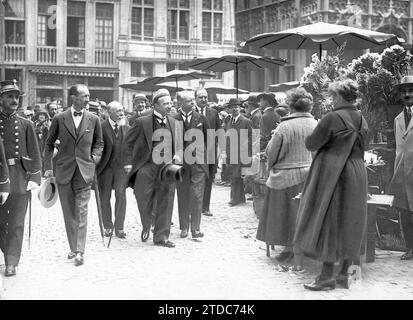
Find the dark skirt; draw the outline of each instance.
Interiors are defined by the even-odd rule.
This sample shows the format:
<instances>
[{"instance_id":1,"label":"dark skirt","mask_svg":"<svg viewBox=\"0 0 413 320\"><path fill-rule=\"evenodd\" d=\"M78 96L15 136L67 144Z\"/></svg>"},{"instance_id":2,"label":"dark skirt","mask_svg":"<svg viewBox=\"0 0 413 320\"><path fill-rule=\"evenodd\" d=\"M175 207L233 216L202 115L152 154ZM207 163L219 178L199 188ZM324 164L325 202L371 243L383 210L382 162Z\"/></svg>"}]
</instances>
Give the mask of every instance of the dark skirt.
<instances>
[{"instance_id":1,"label":"dark skirt","mask_svg":"<svg viewBox=\"0 0 413 320\"><path fill-rule=\"evenodd\" d=\"M297 212L298 208L298 203L293 202L298 200L292 200L296 195L302 191L303 183L281 190L272 189L267 187L266 190L264 204L261 217L259 223L257 234L257 239L263 241L269 245L278 245L287 246L292 245L295 229Z\"/></svg>"},{"instance_id":2,"label":"dark skirt","mask_svg":"<svg viewBox=\"0 0 413 320\"><path fill-rule=\"evenodd\" d=\"M315 230L307 229L301 230L302 234L297 234L301 231L297 230L296 238L301 239L295 243L306 255L324 262L335 262L343 259L356 260L364 253L363 245L367 222L367 174L363 159L349 159L345 165L333 192L326 214L320 225L317 226L318 232L316 236L318 240L316 247L310 250L307 246L308 241L306 239L314 237ZM298 220L312 218L313 212L303 212L303 216L298 216ZM322 193L322 189L315 191Z\"/></svg>"}]
</instances>

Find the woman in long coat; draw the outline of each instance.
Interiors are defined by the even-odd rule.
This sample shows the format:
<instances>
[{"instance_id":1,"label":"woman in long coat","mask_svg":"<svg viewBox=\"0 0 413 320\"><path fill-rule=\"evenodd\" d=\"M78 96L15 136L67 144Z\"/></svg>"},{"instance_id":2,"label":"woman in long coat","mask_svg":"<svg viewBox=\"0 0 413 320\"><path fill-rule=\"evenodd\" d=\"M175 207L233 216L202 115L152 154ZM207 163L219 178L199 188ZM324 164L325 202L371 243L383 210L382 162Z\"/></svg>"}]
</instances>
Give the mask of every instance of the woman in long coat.
<instances>
[{"instance_id":1,"label":"woman in long coat","mask_svg":"<svg viewBox=\"0 0 413 320\"><path fill-rule=\"evenodd\" d=\"M263 241L268 245L278 245L286 246L277 258L278 262L288 262L294 256L292 243L295 229L297 208L293 203L293 198L302 191L303 184L308 174L311 164L313 154L305 148L305 140L313 131L317 124L310 112L313 105L313 96L302 87L288 91L287 96L290 114L282 118L273 135L266 149L268 171L270 173L266 183L267 187L263 210L259 223L257 234L257 239Z\"/></svg>"},{"instance_id":2,"label":"woman in long coat","mask_svg":"<svg viewBox=\"0 0 413 320\"><path fill-rule=\"evenodd\" d=\"M364 160L364 151L368 146L367 132L368 128L366 121L354 105L357 97L357 84L352 80L343 80L331 84L329 90L333 99L334 109L320 120L312 135L307 138L306 147L311 151L317 152L314 158L303 192L298 212L296 232L293 243L305 254L323 262L323 267L321 273L312 283L304 285L306 289L315 290L327 290L336 288L336 281L348 289L352 278L347 274L347 270L353 261L359 261L364 235L366 231L367 209L367 175ZM333 278L333 270L335 261L342 261L341 270L337 278Z\"/></svg>"}]
</instances>

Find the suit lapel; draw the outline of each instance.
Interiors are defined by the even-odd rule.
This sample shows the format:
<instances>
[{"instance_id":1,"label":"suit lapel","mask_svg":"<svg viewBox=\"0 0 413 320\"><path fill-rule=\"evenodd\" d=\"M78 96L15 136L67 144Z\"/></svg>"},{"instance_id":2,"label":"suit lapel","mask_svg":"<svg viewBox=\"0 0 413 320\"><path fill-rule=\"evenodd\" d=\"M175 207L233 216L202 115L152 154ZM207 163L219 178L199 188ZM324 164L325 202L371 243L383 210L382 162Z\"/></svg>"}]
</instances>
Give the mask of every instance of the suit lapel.
<instances>
[{"instance_id":1,"label":"suit lapel","mask_svg":"<svg viewBox=\"0 0 413 320\"><path fill-rule=\"evenodd\" d=\"M72 116L71 109L69 108L66 112L65 110L64 119L64 124L66 127L68 131L75 140L76 140L76 135L74 123Z\"/></svg>"},{"instance_id":2,"label":"suit lapel","mask_svg":"<svg viewBox=\"0 0 413 320\"><path fill-rule=\"evenodd\" d=\"M102 125L103 130L107 131L106 132L107 137L108 136L111 143L113 146L113 137L114 133L109 121L110 120L106 120Z\"/></svg>"},{"instance_id":3,"label":"suit lapel","mask_svg":"<svg viewBox=\"0 0 413 320\"><path fill-rule=\"evenodd\" d=\"M143 120L142 123L144 132L147 142L148 146L151 151L152 147L152 143L153 127L153 114L150 115L152 116L147 117L144 122Z\"/></svg>"}]
</instances>

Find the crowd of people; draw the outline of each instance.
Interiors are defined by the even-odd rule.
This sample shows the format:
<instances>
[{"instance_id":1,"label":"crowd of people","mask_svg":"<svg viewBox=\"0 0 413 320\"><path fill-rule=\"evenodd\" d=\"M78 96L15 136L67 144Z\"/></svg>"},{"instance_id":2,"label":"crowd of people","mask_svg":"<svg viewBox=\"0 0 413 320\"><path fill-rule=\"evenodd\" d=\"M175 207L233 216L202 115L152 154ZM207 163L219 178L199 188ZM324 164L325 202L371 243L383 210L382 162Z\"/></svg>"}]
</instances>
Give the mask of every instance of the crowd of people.
<instances>
[{"instance_id":1,"label":"crowd of people","mask_svg":"<svg viewBox=\"0 0 413 320\"><path fill-rule=\"evenodd\" d=\"M1 81L0 146L0 245L5 257L7 277L15 275L21 252L25 216L30 191L38 187L42 176L56 180L70 250L68 257L78 266L83 265L87 234L88 204L92 188L98 188L101 200L104 236L125 238L126 188L133 188L142 225L141 240L147 242L152 227L154 245L172 248L176 246L169 238L176 189L177 193L180 237L202 238L201 217L214 215L210 209L212 187L219 167L221 172L220 184L230 187L229 206L233 207L246 202L254 191L251 180L257 173L250 170L257 155L265 156L267 169L265 198L256 237L270 246L279 245L285 248L276 258L281 263L293 262L293 270L303 270L303 256L309 256L322 262L321 274L311 283L304 286L310 290L331 290L338 284L348 288L353 278L348 271L352 264L360 265L367 218L367 176L363 152L368 148L367 123L356 106L358 94L357 84L350 79L331 83L329 90L333 103L333 110L317 121L312 115L313 97L302 86L288 91L285 105L278 102L273 94L250 95L245 101L233 97L223 105L208 102L208 91L203 88L192 91L178 92L175 100L166 89L159 89L150 100L145 94L136 94L133 99L133 111L128 113L120 102L91 101L88 88L81 84L70 87L71 106L63 111L56 102L47 103L45 110L38 108L32 113L18 109L20 90L14 81ZM409 213L411 190L406 188L407 178L396 175L396 205ZM413 80L400 88L406 107L413 106ZM412 126L406 110L403 131ZM407 147L398 145L398 157L402 159ZM406 215L404 228L409 232L412 222ZM334 275L334 263L341 262L339 274ZM413 258L411 247L402 259L407 260ZM112 189L115 197L115 209L111 208ZM203 139L192 139L194 131ZM240 162L246 149L249 157ZM253 133L259 131L258 143ZM398 161L396 173L402 170ZM237 140L229 136L230 132L235 134Z\"/></svg>"}]
</instances>

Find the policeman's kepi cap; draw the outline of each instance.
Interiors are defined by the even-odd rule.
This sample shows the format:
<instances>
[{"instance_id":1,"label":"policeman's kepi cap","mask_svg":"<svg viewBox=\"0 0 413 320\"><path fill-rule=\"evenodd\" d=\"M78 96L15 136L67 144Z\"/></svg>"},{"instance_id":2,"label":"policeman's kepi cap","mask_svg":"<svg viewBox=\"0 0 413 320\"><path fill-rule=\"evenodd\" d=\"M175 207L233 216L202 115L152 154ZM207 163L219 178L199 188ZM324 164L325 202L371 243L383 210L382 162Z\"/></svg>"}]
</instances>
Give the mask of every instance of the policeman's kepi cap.
<instances>
[{"instance_id":1,"label":"policeman's kepi cap","mask_svg":"<svg viewBox=\"0 0 413 320\"><path fill-rule=\"evenodd\" d=\"M0 95L1 95L8 92L18 92L18 93L20 96L22 92L21 92L19 87L17 85L17 81L15 80L3 80L5 81L0 81Z\"/></svg>"}]
</instances>

